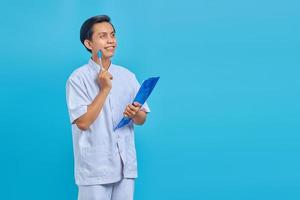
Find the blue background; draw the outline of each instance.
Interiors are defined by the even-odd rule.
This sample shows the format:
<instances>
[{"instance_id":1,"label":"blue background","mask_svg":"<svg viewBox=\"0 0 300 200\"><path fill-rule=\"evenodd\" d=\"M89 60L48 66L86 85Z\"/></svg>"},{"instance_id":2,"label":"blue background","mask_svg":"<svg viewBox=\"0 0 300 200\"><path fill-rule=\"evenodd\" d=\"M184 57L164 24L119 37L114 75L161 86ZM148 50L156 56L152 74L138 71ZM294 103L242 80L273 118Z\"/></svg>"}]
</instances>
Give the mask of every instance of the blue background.
<instances>
[{"instance_id":1,"label":"blue background","mask_svg":"<svg viewBox=\"0 0 300 200\"><path fill-rule=\"evenodd\" d=\"M1 40L0 61L1 70L0 85L1 92L0 105L1 115L0 119L1 145L0 183L1 199L10 200L28 199L32 200L77 199L77 190L73 175L73 157L71 131L65 100L65 82L71 72L88 61L89 54L79 41L79 29L83 21L89 17L100 14L110 14L117 31L119 46L113 62L124 66L136 73L140 81L151 76L161 75L161 79L149 100L152 111L146 124L135 131L139 165L139 177L136 183L135 198L142 200L193 200L198 199L213 200L300 199L300 103L300 56L300 22L299 1L293 0L280 1L262 0L240 1L236 0L174 1L169 0L133 1L110 0L86 1L56 0L49 1L31 0L25 1L7 0L0 3Z\"/></svg>"}]
</instances>

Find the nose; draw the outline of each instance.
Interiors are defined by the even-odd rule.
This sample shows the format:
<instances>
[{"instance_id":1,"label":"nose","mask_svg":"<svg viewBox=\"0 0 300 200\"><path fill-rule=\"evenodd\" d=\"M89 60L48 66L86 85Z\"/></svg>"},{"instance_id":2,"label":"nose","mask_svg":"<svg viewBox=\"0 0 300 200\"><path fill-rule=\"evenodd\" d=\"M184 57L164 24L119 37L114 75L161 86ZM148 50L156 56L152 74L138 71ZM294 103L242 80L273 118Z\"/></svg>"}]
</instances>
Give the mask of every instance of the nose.
<instances>
[{"instance_id":1,"label":"nose","mask_svg":"<svg viewBox=\"0 0 300 200\"><path fill-rule=\"evenodd\" d=\"M107 42L109 43L113 43L114 42L114 38L110 36L110 38L109 36Z\"/></svg>"}]
</instances>

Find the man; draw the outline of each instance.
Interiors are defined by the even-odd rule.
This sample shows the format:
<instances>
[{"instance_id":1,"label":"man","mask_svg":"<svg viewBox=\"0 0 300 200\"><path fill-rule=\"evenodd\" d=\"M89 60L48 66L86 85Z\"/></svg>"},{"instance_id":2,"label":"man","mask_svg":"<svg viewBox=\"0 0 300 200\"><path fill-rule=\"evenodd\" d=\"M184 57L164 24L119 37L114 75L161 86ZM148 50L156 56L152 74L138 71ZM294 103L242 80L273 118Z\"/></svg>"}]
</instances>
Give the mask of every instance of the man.
<instances>
[{"instance_id":1,"label":"man","mask_svg":"<svg viewBox=\"0 0 300 200\"><path fill-rule=\"evenodd\" d=\"M117 41L115 35L115 30L108 16L104 15L90 17L83 24L80 31L80 40L87 50L92 54L88 64L82 66L75 70L70 76L67 81L66 90L67 103L72 129L75 169L75 180L79 190L78 195L78 200L132 200L134 195L134 182L137 175L137 167L136 152L134 140L134 124L141 125L145 122L149 108L147 104L141 105L136 102L132 102L140 86L134 74L125 68L111 63L111 59L117 46ZM114 131L113 129L124 116L131 118L132 120L130 124ZM102 55L100 59L98 56L99 50Z\"/></svg>"}]
</instances>

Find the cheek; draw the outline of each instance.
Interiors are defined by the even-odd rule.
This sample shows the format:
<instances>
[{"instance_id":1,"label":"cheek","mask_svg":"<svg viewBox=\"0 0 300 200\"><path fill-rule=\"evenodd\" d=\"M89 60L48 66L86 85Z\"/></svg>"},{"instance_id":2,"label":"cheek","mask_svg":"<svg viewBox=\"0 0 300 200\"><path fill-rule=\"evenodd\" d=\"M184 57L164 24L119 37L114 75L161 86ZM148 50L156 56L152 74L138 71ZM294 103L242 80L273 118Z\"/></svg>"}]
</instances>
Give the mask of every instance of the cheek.
<instances>
[{"instance_id":1,"label":"cheek","mask_svg":"<svg viewBox=\"0 0 300 200\"><path fill-rule=\"evenodd\" d=\"M96 47L102 49L100 48L104 48L105 44L105 42L104 41L99 39L99 40L96 41L95 44Z\"/></svg>"}]
</instances>

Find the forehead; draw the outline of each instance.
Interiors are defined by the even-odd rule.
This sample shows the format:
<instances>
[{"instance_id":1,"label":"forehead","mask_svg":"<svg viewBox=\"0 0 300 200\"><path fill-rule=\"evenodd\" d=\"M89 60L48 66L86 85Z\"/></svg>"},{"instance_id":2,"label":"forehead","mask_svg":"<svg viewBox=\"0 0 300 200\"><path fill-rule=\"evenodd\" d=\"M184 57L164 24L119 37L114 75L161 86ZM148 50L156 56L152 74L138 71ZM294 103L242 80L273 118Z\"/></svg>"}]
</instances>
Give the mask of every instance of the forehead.
<instances>
[{"instance_id":1,"label":"forehead","mask_svg":"<svg viewBox=\"0 0 300 200\"><path fill-rule=\"evenodd\" d=\"M93 25L93 32L96 33L106 32L109 33L114 32L114 30L111 24L107 22L100 22L102 23L97 23Z\"/></svg>"}]
</instances>

